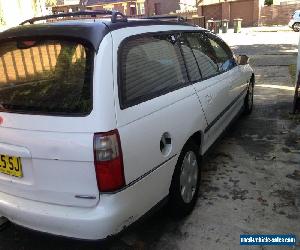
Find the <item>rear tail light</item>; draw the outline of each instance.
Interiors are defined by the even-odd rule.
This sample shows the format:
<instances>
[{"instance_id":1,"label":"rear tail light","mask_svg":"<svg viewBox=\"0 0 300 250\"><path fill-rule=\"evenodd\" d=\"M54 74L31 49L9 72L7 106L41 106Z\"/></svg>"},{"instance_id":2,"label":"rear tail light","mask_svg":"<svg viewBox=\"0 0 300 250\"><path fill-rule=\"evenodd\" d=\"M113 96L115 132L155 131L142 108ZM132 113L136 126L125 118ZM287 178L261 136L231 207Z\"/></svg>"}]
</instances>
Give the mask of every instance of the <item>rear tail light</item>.
<instances>
[{"instance_id":1,"label":"rear tail light","mask_svg":"<svg viewBox=\"0 0 300 250\"><path fill-rule=\"evenodd\" d=\"M94 158L96 174L97 181L98 187L100 192L108 192L115 191L125 186L124 170L123 165L123 161L120 140L119 134L117 130L112 131L104 133L96 133L94 136Z\"/></svg>"}]
</instances>

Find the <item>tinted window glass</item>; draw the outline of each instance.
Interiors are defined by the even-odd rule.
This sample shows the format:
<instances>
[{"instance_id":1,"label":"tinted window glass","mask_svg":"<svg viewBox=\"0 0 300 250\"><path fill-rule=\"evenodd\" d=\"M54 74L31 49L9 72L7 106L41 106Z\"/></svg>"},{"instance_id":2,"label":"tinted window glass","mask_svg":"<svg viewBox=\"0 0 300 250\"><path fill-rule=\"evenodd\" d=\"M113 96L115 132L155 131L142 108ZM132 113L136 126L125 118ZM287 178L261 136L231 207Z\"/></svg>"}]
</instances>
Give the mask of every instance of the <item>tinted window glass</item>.
<instances>
[{"instance_id":1,"label":"tinted window glass","mask_svg":"<svg viewBox=\"0 0 300 250\"><path fill-rule=\"evenodd\" d=\"M158 35L157 36L135 37L126 41L121 50L121 90L122 104L126 106L133 105L168 92L181 86L188 81L187 80L186 71L178 43L177 35Z\"/></svg>"},{"instance_id":2,"label":"tinted window glass","mask_svg":"<svg viewBox=\"0 0 300 250\"><path fill-rule=\"evenodd\" d=\"M183 55L184 59L187 69L190 81L196 81L201 79L201 77L197 63L197 62L193 53L192 50L188 44L186 39L183 37L181 37L180 42Z\"/></svg>"},{"instance_id":3,"label":"tinted window glass","mask_svg":"<svg viewBox=\"0 0 300 250\"><path fill-rule=\"evenodd\" d=\"M218 68L218 67L214 53L212 50L207 37L204 34L200 33L188 33L187 35L187 39L191 47L196 59L200 69L203 78L208 78L215 75L219 73Z\"/></svg>"},{"instance_id":4,"label":"tinted window glass","mask_svg":"<svg viewBox=\"0 0 300 250\"><path fill-rule=\"evenodd\" d=\"M0 44L0 111L10 112L33 113L58 114L81 114L90 112L92 107L91 92L91 60L92 55L90 51L82 45L76 42L61 41L55 40L47 41L13 41Z\"/></svg>"},{"instance_id":5,"label":"tinted window glass","mask_svg":"<svg viewBox=\"0 0 300 250\"><path fill-rule=\"evenodd\" d=\"M210 34L208 34L209 38L209 41L214 51L217 61L218 67L219 65L219 70L223 72L232 69L236 64L231 51L227 45L220 39Z\"/></svg>"}]
</instances>

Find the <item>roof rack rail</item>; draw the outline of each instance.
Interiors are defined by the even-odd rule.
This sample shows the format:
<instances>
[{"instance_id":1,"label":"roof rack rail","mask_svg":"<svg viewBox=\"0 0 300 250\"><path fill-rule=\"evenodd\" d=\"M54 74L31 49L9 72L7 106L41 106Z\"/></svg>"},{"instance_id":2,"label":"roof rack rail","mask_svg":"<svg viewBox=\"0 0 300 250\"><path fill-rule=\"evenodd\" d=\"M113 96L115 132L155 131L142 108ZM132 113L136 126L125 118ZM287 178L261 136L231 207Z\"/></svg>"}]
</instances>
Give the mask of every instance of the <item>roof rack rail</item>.
<instances>
[{"instance_id":1,"label":"roof rack rail","mask_svg":"<svg viewBox=\"0 0 300 250\"><path fill-rule=\"evenodd\" d=\"M177 22L186 22L186 19L184 17L176 15L157 15L153 16L143 17L140 19L144 19L159 20L164 20L168 21L171 20L176 19Z\"/></svg>"},{"instance_id":2,"label":"roof rack rail","mask_svg":"<svg viewBox=\"0 0 300 250\"><path fill-rule=\"evenodd\" d=\"M111 15L111 21L112 23L121 22L127 22L127 17L122 13L118 11L100 10L96 10L98 11L83 11L64 13L56 14L43 16L37 17L24 21L19 25L23 25L27 23L32 24L36 23L34 22L45 20L58 18L63 17L67 17L86 16L90 16L95 18L96 16L103 15ZM122 18L117 18L120 17Z\"/></svg>"}]
</instances>

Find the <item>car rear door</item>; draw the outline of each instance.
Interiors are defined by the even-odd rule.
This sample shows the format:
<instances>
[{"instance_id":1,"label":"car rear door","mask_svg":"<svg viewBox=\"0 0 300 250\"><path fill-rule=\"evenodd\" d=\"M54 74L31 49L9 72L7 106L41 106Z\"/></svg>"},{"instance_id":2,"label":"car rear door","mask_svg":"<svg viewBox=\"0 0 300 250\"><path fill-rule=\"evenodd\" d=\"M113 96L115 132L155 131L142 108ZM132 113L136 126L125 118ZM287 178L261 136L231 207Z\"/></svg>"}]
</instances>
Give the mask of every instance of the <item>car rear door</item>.
<instances>
[{"instance_id":1,"label":"car rear door","mask_svg":"<svg viewBox=\"0 0 300 250\"><path fill-rule=\"evenodd\" d=\"M186 33L186 38L195 56L202 75L202 81L194 83L194 87L198 96L200 102L201 102L208 124L203 133L209 138L203 149L204 151L209 147L222 131L224 126L220 121L222 117L222 112L231 100L228 94L230 86L229 85L230 81L224 75L220 70L217 58L216 59L215 53L211 46L208 38L204 32Z\"/></svg>"},{"instance_id":2,"label":"car rear door","mask_svg":"<svg viewBox=\"0 0 300 250\"><path fill-rule=\"evenodd\" d=\"M245 91L246 85L249 79L245 79L244 75L241 71L240 67L237 64L233 54L231 50L227 44L219 37L210 33L207 33L208 38L211 45L215 53L216 58L217 58L220 70L224 76L228 81L229 87L228 98L231 102L227 103L227 105L233 105L238 99Z\"/></svg>"},{"instance_id":3,"label":"car rear door","mask_svg":"<svg viewBox=\"0 0 300 250\"><path fill-rule=\"evenodd\" d=\"M180 31L169 32L175 27L166 25L159 28L151 27L134 28L130 28L112 32L116 54L114 58L118 55L119 77L114 80L118 83L118 92L120 107L116 106L117 122L122 144L126 182L130 183L156 170L167 169L169 175L164 177L163 183L158 183L145 193L153 195L155 189L155 195L161 198L169 192L169 186L177 158L183 146L190 136L201 127L205 127L206 122L193 86L188 77L179 44ZM157 30L157 33L153 33L153 29ZM129 32L133 35L128 38ZM168 165L167 168L160 167Z\"/></svg>"}]
</instances>

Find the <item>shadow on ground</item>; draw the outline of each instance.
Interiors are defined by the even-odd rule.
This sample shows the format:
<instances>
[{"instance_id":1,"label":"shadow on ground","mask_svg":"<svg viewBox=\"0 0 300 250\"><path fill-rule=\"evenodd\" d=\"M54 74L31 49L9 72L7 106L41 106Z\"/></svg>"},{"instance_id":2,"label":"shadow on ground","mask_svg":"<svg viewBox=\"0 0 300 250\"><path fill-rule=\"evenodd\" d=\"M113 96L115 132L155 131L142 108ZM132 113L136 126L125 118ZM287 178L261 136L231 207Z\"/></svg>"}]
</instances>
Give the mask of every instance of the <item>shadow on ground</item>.
<instances>
[{"instance_id":1,"label":"shadow on ground","mask_svg":"<svg viewBox=\"0 0 300 250\"><path fill-rule=\"evenodd\" d=\"M298 47L297 45L287 44L254 44L252 45L240 45L232 46L232 48L236 54L259 55L296 55L298 51Z\"/></svg>"}]
</instances>

